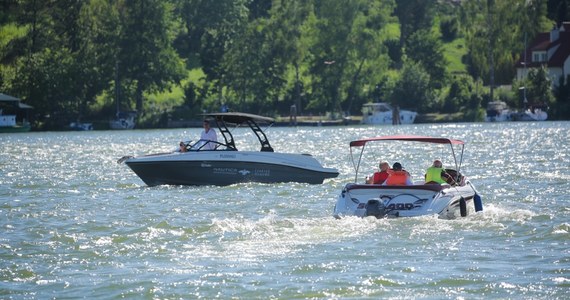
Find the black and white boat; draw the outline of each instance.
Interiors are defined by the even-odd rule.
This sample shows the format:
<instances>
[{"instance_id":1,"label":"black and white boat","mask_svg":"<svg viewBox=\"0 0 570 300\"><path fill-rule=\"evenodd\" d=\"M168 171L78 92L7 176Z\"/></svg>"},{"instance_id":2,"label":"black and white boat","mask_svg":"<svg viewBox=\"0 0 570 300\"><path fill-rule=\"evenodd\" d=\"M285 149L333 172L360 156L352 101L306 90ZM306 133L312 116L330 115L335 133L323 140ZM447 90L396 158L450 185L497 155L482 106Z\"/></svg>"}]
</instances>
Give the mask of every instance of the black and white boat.
<instances>
[{"instance_id":1,"label":"black and white boat","mask_svg":"<svg viewBox=\"0 0 570 300\"><path fill-rule=\"evenodd\" d=\"M310 154L279 153L274 151L265 134L257 122L274 124L274 119L252 114L233 112L204 114L204 116L214 120L224 140L215 142L200 140L194 143L188 143L184 153L180 151L134 157L123 157L118 162L124 162L149 186L164 185L228 185L245 182L277 183L282 182L297 182L313 184L321 184L325 179L337 177L339 173L335 168L325 168ZM260 151L238 151L228 125L238 126L246 123L256 136L261 146ZM208 142L216 145L213 150L206 150L205 146Z\"/></svg>"},{"instance_id":2,"label":"black and white boat","mask_svg":"<svg viewBox=\"0 0 570 300\"><path fill-rule=\"evenodd\" d=\"M407 135L399 135L395 136L387 136L358 140L350 142L351 155L355 169L355 181L345 185L339 195L333 213L334 218L340 218L348 216L355 216L362 217L373 216L377 218L396 217L411 217L429 215L437 215L443 219L450 219L467 216L470 210L479 211L483 210L481 198L472 183L460 171L463 154L464 142L456 139ZM390 142L391 140L400 143L414 142L423 144L440 145L450 145L450 150L442 152L451 156L455 164L455 169L445 168L442 172L447 182L441 184L419 180L410 185L398 185L364 184L358 183L358 173L365 146L372 142ZM404 150L410 150L410 145L403 145L394 149L400 156ZM352 149L360 147L360 151L354 154ZM459 148L460 152L457 155L454 146ZM384 152L391 148L385 147ZM389 152L384 154L389 157ZM373 149L376 153L379 149Z\"/></svg>"}]
</instances>

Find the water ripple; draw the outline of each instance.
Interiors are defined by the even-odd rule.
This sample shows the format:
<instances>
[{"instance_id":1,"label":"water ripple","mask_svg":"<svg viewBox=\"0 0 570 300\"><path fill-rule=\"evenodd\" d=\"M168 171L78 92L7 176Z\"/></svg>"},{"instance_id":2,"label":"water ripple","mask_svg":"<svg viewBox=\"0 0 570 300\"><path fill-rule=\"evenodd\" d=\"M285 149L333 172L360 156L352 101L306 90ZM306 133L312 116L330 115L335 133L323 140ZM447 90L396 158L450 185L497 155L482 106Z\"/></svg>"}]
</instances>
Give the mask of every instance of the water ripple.
<instances>
[{"instance_id":1,"label":"water ripple","mask_svg":"<svg viewBox=\"0 0 570 300\"><path fill-rule=\"evenodd\" d=\"M545 122L540 123L505 123L423 124L399 126L376 126L271 128L267 135L276 151L310 153L325 165L338 168L341 175L320 185L295 183L267 184L246 183L223 187L146 187L126 166L115 163L122 155L133 155L172 150L178 141L199 137L199 129L29 133L0 135L0 298L7 298L253 298L427 298L431 299L490 298L565 299L570 285L569 220L570 214L567 192L570 188L570 122ZM484 200L484 211L459 220L440 220L432 216L409 219L344 218L338 221L331 216L337 194L345 183L354 179L353 166L349 160L348 144L350 140L392 134L411 134L445 136L464 140L467 144L463 171L475 184ZM445 151L409 148L406 155L397 144L386 144L371 155L360 180L375 169L378 160L401 161L415 178L420 178L433 157L443 156ZM238 128L235 138L257 143L256 137ZM239 141L238 148L246 150L250 145Z\"/></svg>"}]
</instances>

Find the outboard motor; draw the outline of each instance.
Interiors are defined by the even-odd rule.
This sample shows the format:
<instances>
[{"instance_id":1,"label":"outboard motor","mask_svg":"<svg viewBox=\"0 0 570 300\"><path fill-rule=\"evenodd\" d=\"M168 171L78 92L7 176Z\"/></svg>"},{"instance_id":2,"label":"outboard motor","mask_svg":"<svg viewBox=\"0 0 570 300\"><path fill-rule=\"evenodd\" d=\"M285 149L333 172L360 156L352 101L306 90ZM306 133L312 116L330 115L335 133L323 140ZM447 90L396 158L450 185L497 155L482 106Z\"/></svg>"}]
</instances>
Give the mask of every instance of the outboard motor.
<instances>
[{"instance_id":1,"label":"outboard motor","mask_svg":"<svg viewBox=\"0 0 570 300\"><path fill-rule=\"evenodd\" d=\"M377 218L382 218L386 215L385 211L385 207L383 201L380 199L369 199L366 205L366 216L374 216Z\"/></svg>"}]
</instances>

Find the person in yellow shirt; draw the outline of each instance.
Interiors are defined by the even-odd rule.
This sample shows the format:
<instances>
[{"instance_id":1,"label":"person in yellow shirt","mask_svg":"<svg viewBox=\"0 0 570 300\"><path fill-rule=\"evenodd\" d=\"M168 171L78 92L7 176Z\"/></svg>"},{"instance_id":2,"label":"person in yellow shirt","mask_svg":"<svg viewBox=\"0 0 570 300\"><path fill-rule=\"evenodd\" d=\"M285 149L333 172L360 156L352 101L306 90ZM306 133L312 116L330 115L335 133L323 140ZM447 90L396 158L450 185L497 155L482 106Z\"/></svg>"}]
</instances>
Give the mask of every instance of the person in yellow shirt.
<instances>
[{"instance_id":1,"label":"person in yellow shirt","mask_svg":"<svg viewBox=\"0 0 570 300\"><path fill-rule=\"evenodd\" d=\"M442 176L445 172L441 161L436 159L430 167L426 170L425 179L426 184L433 183L439 183L437 184L447 183L445 179Z\"/></svg>"}]
</instances>

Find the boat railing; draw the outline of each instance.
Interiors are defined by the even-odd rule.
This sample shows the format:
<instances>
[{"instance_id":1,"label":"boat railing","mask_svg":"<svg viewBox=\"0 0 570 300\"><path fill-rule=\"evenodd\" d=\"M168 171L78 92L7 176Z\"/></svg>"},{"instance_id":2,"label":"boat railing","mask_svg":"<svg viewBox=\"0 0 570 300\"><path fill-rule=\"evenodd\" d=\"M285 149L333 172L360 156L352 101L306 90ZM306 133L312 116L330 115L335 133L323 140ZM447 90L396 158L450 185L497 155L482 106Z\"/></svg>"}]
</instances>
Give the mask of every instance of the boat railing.
<instances>
[{"instance_id":1,"label":"boat railing","mask_svg":"<svg viewBox=\"0 0 570 300\"><path fill-rule=\"evenodd\" d=\"M428 190L438 192L444 189L452 187L448 184L436 184L404 185L392 185L370 184L366 184L350 183L345 186L345 190L347 191L359 189L364 189L387 190L405 189L412 190Z\"/></svg>"}]
</instances>

